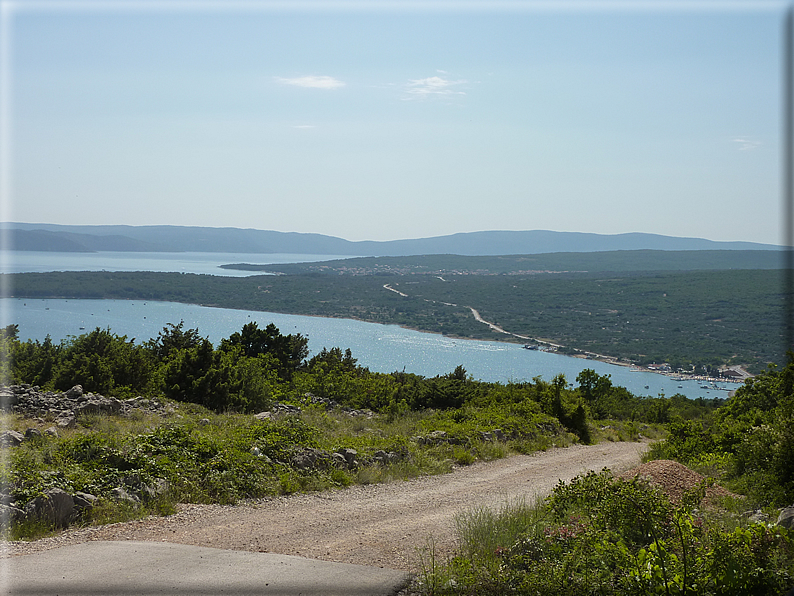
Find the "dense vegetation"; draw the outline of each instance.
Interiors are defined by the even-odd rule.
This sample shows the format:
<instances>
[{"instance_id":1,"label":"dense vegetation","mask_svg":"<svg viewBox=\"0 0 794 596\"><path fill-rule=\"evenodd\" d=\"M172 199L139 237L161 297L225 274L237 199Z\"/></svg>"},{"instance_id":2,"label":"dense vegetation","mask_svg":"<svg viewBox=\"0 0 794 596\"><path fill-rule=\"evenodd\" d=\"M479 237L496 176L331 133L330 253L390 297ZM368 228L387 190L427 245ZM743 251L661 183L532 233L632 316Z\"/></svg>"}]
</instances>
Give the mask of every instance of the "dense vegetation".
<instances>
[{"instance_id":1,"label":"dense vegetation","mask_svg":"<svg viewBox=\"0 0 794 596\"><path fill-rule=\"evenodd\" d=\"M460 553L452 560L441 565L428 555L422 579L425 594L558 594L579 595L602 594L731 595L779 595L794 587L794 535L790 530L762 522L752 523L728 511L765 506L774 520L778 507L794 504L794 360L783 369L772 369L743 385L725 405L705 415L674 416L668 425L668 439L653 444L647 459L671 458L691 465L745 497L735 502L703 501L709 481L686 494L680 502L675 502L659 490L640 481L616 478L607 470L578 477L568 484L561 483L543 503L507 503L502 511L476 510L459 516Z\"/></svg>"},{"instance_id":2,"label":"dense vegetation","mask_svg":"<svg viewBox=\"0 0 794 596\"><path fill-rule=\"evenodd\" d=\"M561 374L548 381L538 377L529 382L503 384L474 381L461 365L447 375L429 378L407 372L375 373L359 365L349 350L325 349L308 359L308 339L300 334L283 335L272 323L262 330L254 321L214 346L195 329L186 329L182 323L166 325L157 337L140 344L101 328L59 342L17 339L17 325L9 325L2 333L3 349L6 354L4 377L15 383L29 383L47 389L66 389L80 383L85 391L124 397L140 395L161 395L178 401L195 403L217 412L255 412L267 409L276 401L301 401L307 393L334 400L343 406L383 412L459 409L458 419L466 418L466 408L488 408L506 404L533 404L525 406L554 417L582 440L587 441L589 419L611 418L635 422L664 423L672 418L715 409L721 400L689 400L680 395L664 398L637 398L624 388L613 386L610 378L586 369L577 376L578 388L573 388Z\"/></svg>"},{"instance_id":3,"label":"dense vegetation","mask_svg":"<svg viewBox=\"0 0 794 596\"><path fill-rule=\"evenodd\" d=\"M572 595L603 595L778 596L794 586L794 536L784 528L759 523L743 524L718 509L702 507L705 485L694 489L678 504L657 489L642 482L615 478L606 470L600 473L593 472L557 486L548 500L531 506L520 502L506 505L502 511L474 510L457 517L461 546L457 556L442 566L428 556L421 581L425 595Z\"/></svg>"},{"instance_id":4,"label":"dense vegetation","mask_svg":"<svg viewBox=\"0 0 794 596\"><path fill-rule=\"evenodd\" d=\"M650 456L676 459L717 478L729 488L747 496L746 503L703 503L697 490L678 503L643 482L614 479L609 472L592 473L557 487L547 502L508 504L502 512L474 510L459 517L460 551L449 563L427 557L420 588L427 594L776 594L793 586L794 542L785 529L752 523L728 512L760 507L774 515L774 507L794 502L794 363L769 370L743 385L728 402L684 398L638 398L591 370L584 370L571 385L563 376L508 384L476 382L461 367L433 379L403 372L374 373L359 365L350 351L332 347L308 358L306 337L251 323L215 345L181 323L167 325L157 337L140 344L101 328L61 342L19 341L14 324L0 332L5 378L60 391L80 382L86 390L122 397L141 395L168 401L166 414L138 414L126 418L88 415L58 437L36 437L11 450L1 483L20 505L49 488L89 492L101 497L86 523L108 522L150 512L171 513L176 502L233 502L242 498L346 486L355 482L374 482L447 471L453 466L575 442L637 439L640 432L652 437L663 424L669 429L669 438L654 445ZM307 448L331 450L352 447L365 459L380 450L401 454L394 463L369 463L356 469L298 469L290 457ZM117 504L108 496L113 487L126 483L149 484L164 480L169 491L138 507ZM301 414L262 420L244 414L274 407L276 402L302 406ZM344 407L374 410L373 417L354 417L315 398L333 399ZM47 529L24 524L14 529L15 536L34 536ZM31 422L7 414L6 426L23 430ZM444 436L442 441L416 441L417 437Z\"/></svg>"},{"instance_id":5,"label":"dense vegetation","mask_svg":"<svg viewBox=\"0 0 794 596\"><path fill-rule=\"evenodd\" d=\"M791 505L794 501L794 363L790 362L782 369L771 368L765 373L747 381L724 406L715 411L714 415L701 420L682 420L669 424L669 437L651 450L652 457L674 459L693 466L709 469L736 490L758 500L780 506Z\"/></svg>"},{"instance_id":6,"label":"dense vegetation","mask_svg":"<svg viewBox=\"0 0 794 596\"><path fill-rule=\"evenodd\" d=\"M11 288L14 296L36 298L57 297L162 300L250 310L349 318L400 325L453 336L490 340L522 338L496 332L473 317L472 307L485 319L518 336L545 340L564 346L567 351L591 351L639 364L667 362L677 368L743 364L753 371L763 370L769 362L783 364L783 342L780 334L783 305L781 278L779 270L719 270L695 271L588 273L443 274L439 275L371 271L361 275L308 273L240 278L170 273L76 272L16 274Z\"/></svg>"},{"instance_id":7,"label":"dense vegetation","mask_svg":"<svg viewBox=\"0 0 794 596\"><path fill-rule=\"evenodd\" d=\"M222 268L287 274L316 273L350 275L385 273L440 275L459 274L487 275L562 272L611 272L668 271L740 269L782 269L784 257L780 251L744 250L618 250L597 252L563 252L532 254L488 256L464 256L457 254L435 254L396 257L361 257L319 262L280 264L259 264L243 263L223 265Z\"/></svg>"}]
</instances>

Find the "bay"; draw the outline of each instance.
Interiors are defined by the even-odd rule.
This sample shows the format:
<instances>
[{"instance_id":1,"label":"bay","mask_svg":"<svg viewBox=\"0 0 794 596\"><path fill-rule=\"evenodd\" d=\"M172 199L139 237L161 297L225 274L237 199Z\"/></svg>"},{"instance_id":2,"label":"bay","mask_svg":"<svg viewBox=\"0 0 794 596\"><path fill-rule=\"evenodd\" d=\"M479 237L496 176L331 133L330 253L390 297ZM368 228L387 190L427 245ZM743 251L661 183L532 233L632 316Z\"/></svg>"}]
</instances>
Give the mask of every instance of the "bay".
<instances>
[{"instance_id":1,"label":"bay","mask_svg":"<svg viewBox=\"0 0 794 596\"><path fill-rule=\"evenodd\" d=\"M690 398L725 398L737 385L733 383L720 383L722 389L702 388L699 381L679 381L657 373L631 371L628 367L526 349L517 344L457 339L386 325L358 321L206 307L178 303L126 300L86 300L3 298L0 302L0 320L3 326L12 323L19 324L20 339L43 340L48 334L55 342L90 331L98 327L140 342L153 337L168 323L178 324L183 319L187 328L198 328L201 335L216 344L250 322L256 322L261 328L273 322L283 334L298 333L308 337L311 355L326 347L350 348L359 363L373 371L386 373L403 370L428 377L450 373L460 364L476 379L502 383L526 381L538 376L548 381L561 372L571 384L583 369L594 369L598 374L611 376L613 384L625 387L636 395L650 396L682 394Z\"/></svg>"},{"instance_id":2,"label":"bay","mask_svg":"<svg viewBox=\"0 0 794 596\"><path fill-rule=\"evenodd\" d=\"M261 272L221 269L219 265L241 263L266 264L308 262L313 262L353 257L345 256L304 254L222 253L187 252L174 253L160 252L93 252L89 253L26 251L3 251L0 260L0 273L11 273L65 271L142 271L190 273L240 277L263 274Z\"/></svg>"}]
</instances>

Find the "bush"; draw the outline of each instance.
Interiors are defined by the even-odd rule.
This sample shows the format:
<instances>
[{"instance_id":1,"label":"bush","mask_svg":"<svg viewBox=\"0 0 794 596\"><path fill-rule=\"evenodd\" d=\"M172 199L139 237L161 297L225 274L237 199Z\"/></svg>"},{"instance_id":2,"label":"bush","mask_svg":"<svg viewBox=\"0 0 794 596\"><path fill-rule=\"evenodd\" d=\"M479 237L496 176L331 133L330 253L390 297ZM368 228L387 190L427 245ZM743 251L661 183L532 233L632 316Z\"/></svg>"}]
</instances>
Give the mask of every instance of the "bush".
<instances>
[{"instance_id":1,"label":"bush","mask_svg":"<svg viewBox=\"0 0 794 596\"><path fill-rule=\"evenodd\" d=\"M781 371L771 368L764 373L748 381L715 413L711 424L687 420L670 423L668 439L652 446L647 457L674 459L687 464L696 464L701 461L719 460L726 484L733 489L744 493L760 503L784 507L794 502L794 360Z\"/></svg>"},{"instance_id":2,"label":"bush","mask_svg":"<svg viewBox=\"0 0 794 596\"><path fill-rule=\"evenodd\" d=\"M490 594L643 595L650 594L751 596L781 593L794 585L794 538L784 529L755 524L726 529L699 509L705 486L686 495L681 505L674 505L661 492L636 480L616 480L607 470L578 477L568 483L560 483L544 504L528 507L523 503L510 504L497 513L481 508L458 517L458 533L461 543L460 554L436 575L448 578L441 587L435 584L433 594Z\"/></svg>"}]
</instances>

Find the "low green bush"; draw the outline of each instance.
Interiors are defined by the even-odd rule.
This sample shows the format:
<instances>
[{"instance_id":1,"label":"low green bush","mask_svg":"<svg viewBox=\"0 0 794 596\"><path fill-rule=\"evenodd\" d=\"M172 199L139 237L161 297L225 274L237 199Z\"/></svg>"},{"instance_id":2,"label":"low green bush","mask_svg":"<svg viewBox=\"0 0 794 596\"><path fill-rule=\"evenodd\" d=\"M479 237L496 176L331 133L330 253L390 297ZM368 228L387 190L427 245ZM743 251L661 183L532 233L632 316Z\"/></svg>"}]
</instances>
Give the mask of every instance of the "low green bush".
<instances>
[{"instance_id":1,"label":"low green bush","mask_svg":"<svg viewBox=\"0 0 794 596\"><path fill-rule=\"evenodd\" d=\"M667 438L652 445L645 459L673 459L692 466L704 465L713 468L728 488L747 495L762 505L787 506L794 502L794 361L791 353L789 363L781 370L772 367L764 373L745 382L725 404L705 420L677 420L669 424Z\"/></svg>"},{"instance_id":2,"label":"low green bush","mask_svg":"<svg viewBox=\"0 0 794 596\"><path fill-rule=\"evenodd\" d=\"M785 529L758 524L727 526L701 506L705 485L687 494L681 504L673 504L662 492L639 481L616 479L607 470L578 477L568 483L560 483L544 503L529 506L521 502L508 504L499 512L478 508L458 517L459 554L445 566L436 566L433 577L424 576L420 584L423 593L436 595L493 594L548 595L631 595L752 596L780 594L794 586L794 536Z\"/></svg>"}]
</instances>

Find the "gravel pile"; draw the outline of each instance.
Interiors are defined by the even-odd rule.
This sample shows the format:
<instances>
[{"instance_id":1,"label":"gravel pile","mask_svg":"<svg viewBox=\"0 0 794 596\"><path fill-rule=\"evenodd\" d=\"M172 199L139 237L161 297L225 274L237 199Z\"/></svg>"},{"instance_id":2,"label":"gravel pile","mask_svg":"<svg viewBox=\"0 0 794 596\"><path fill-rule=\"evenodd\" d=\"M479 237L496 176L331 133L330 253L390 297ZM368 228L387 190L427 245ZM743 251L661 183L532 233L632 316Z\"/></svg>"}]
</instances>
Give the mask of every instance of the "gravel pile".
<instances>
[{"instance_id":1,"label":"gravel pile","mask_svg":"<svg viewBox=\"0 0 794 596\"><path fill-rule=\"evenodd\" d=\"M660 488L675 504L679 504L685 492L696 487L706 478L678 462L667 460L655 460L644 464L620 474L619 477L628 480L637 476ZM713 503L719 498L728 496L735 497L738 496L715 484L706 491L706 501Z\"/></svg>"}]
</instances>

